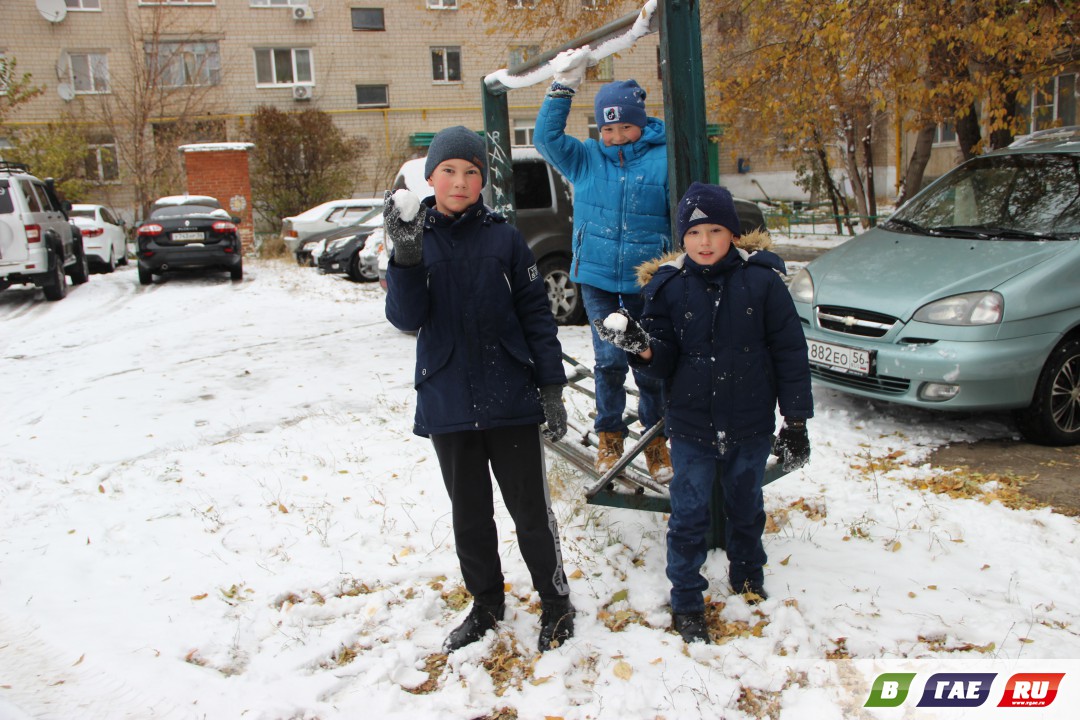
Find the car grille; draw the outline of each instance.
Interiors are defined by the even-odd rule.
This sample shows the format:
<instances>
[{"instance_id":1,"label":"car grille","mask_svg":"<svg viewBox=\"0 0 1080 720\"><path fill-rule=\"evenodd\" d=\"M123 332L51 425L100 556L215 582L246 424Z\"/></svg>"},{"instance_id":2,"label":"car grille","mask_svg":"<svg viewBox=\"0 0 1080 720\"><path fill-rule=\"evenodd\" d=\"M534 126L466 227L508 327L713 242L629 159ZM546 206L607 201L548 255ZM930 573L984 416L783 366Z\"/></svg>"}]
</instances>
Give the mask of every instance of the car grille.
<instances>
[{"instance_id":1,"label":"car grille","mask_svg":"<svg viewBox=\"0 0 1080 720\"><path fill-rule=\"evenodd\" d=\"M890 316L857 309L832 306L818 306L815 311L819 327L839 333L864 337L878 338L888 333L898 320Z\"/></svg>"},{"instance_id":2,"label":"car grille","mask_svg":"<svg viewBox=\"0 0 1080 720\"><path fill-rule=\"evenodd\" d=\"M910 380L901 378L860 376L831 370L817 366L811 365L811 373L813 377L828 381L834 384L850 388L897 395L904 394L910 386Z\"/></svg>"}]
</instances>

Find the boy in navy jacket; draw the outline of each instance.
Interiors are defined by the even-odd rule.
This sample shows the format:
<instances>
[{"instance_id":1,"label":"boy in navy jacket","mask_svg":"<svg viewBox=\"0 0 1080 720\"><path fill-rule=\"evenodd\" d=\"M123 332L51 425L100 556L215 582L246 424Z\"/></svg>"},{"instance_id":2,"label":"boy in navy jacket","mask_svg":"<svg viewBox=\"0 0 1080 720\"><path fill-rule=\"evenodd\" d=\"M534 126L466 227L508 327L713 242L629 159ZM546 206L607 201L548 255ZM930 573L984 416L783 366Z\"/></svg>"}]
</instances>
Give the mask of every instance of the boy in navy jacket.
<instances>
[{"instance_id":1,"label":"boy in navy jacket","mask_svg":"<svg viewBox=\"0 0 1080 720\"><path fill-rule=\"evenodd\" d=\"M519 231L483 205L480 195L488 162L484 141L473 131L459 125L437 133L430 146L424 171L436 194L422 204L407 190L387 195L383 219L394 248L387 271L386 316L397 329L418 332L415 383L417 398L414 433L431 438L451 502L456 548L466 587L475 600L464 622L451 632L443 647L448 653L476 641L503 619L505 601L492 494L492 472L517 530L517 540L542 604L539 650L544 651L565 642L573 633L574 612L562 563L556 520L550 506L539 424L546 421L545 436L556 440L566 433L566 413L561 396L566 381L555 322L532 254Z\"/></svg>"},{"instance_id":2,"label":"boy in navy jacket","mask_svg":"<svg viewBox=\"0 0 1080 720\"><path fill-rule=\"evenodd\" d=\"M667 575L672 585L671 600L674 627L687 642L710 642L705 622L703 593L709 581L699 573L707 555L707 532L710 526L709 501L718 472L723 483L729 580L734 591L753 603L766 600L763 568L767 559L762 540L766 520L761 486L768 456L774 450L788 472L808 463L810 450L805 422L814 414L806 342L794 304L779 274L787 271L781 258L768 251L747 252L757 243L768 243L766 234L756 231L734 242L742 232L730 193L722 187L694 182L680 201L676 222L685 251L643 266L638 273L644 287L645 307L640 325L629 318L625 330L618 329L622 322L597 322L596 329L605 339L631 353L631 363L667 384L667 430L671 439L674 476L670 488L672 511L668 525ZM774 447L772 439L777 403L785 420Z\"/></svg>"}]
</instances>

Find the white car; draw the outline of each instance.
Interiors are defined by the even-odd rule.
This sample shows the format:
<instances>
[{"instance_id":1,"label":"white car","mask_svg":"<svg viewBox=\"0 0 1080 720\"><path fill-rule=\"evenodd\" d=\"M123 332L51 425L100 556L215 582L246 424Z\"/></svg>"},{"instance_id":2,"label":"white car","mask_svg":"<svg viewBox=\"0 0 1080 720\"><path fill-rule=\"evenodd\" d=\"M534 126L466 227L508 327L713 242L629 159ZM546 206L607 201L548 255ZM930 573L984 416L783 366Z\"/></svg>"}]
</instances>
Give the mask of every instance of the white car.
<instances>
[{"instance_id":1,"label":"white car","mask_svg":"<svg viewBox=\"0 0 1080 720\"><path fill-rule=\"evenodd\" d=\"M384 201L380 198L354 198L330 201L311 208L295 216L283 218L282 229L282 238L290 252L295 253L304 239L316 234L336 229L340 227L352 224L371 209L382 205Z\"/></svg>"},{"instance_id":2,"label":"white car","mask_svg":"<svg viewBox=\"0 0 1080 720\"><path fill-rule=\"evenodd\" d=\"M105 206L92 204L74 204L68 214L73 224L81 231L86 258L93 265L107 273L111 273L117 265L128 265L126 223L116 216L114 212Z\"/></svg>"}]
</instances>

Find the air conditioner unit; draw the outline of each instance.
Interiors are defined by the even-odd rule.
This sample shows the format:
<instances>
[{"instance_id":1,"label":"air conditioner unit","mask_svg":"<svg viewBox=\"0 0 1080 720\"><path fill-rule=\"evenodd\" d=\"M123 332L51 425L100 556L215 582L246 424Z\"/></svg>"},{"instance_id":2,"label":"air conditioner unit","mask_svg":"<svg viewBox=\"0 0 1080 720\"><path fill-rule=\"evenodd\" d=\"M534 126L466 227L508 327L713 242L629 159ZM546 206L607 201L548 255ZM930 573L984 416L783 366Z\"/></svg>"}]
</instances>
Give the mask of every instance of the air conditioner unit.
<instances>
[{"instance_id":1,"label":"air conditioner unit","mask_svg":"<svg viewBox=\"0 0 1080 720\"><path fill-rule=\"evenodd\" d=\"M311 100L313 93L313 86L309 85L294 85L292 89L294 100L300 101L303 100Z\"/></svg>"},{"instance_id":2,"label":"air conditioner unit","mask_svg":"<svg viewBox=\"0 0 1080 720\"><path fill-rule=\"evenodd\" d=\"M315 16L313 9L309 6L305 5L300 5L292 8L293 19L300 21L304 21L313 20Z\"/></svg>"}]
</instances>

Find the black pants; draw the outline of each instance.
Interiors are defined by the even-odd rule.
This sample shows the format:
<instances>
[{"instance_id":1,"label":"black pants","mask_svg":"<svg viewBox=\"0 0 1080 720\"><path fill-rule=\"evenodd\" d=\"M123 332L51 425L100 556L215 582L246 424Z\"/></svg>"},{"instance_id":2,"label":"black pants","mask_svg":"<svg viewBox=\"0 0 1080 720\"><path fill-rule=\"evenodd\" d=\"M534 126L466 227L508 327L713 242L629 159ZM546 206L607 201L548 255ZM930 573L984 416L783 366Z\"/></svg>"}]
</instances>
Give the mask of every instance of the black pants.
<instances>
[{"instance_id":1,"label":"black pants","mask_svg":"<svg viewBox=\"0 0 1080 720\"><path fill-rule=\"evenodd\" d=\"M451 501L456 550L466 587L480 605L498 605L504 601L504 579L501 567L493 503L492 472L499 485L503 500L515 524L520 550L531 575L533 584L543 600L569 595L569 588L563 568L556 521L550 506L543 450L538 425L531 424L433 435L431 438Z\"/></svg>"}]
</instances>

